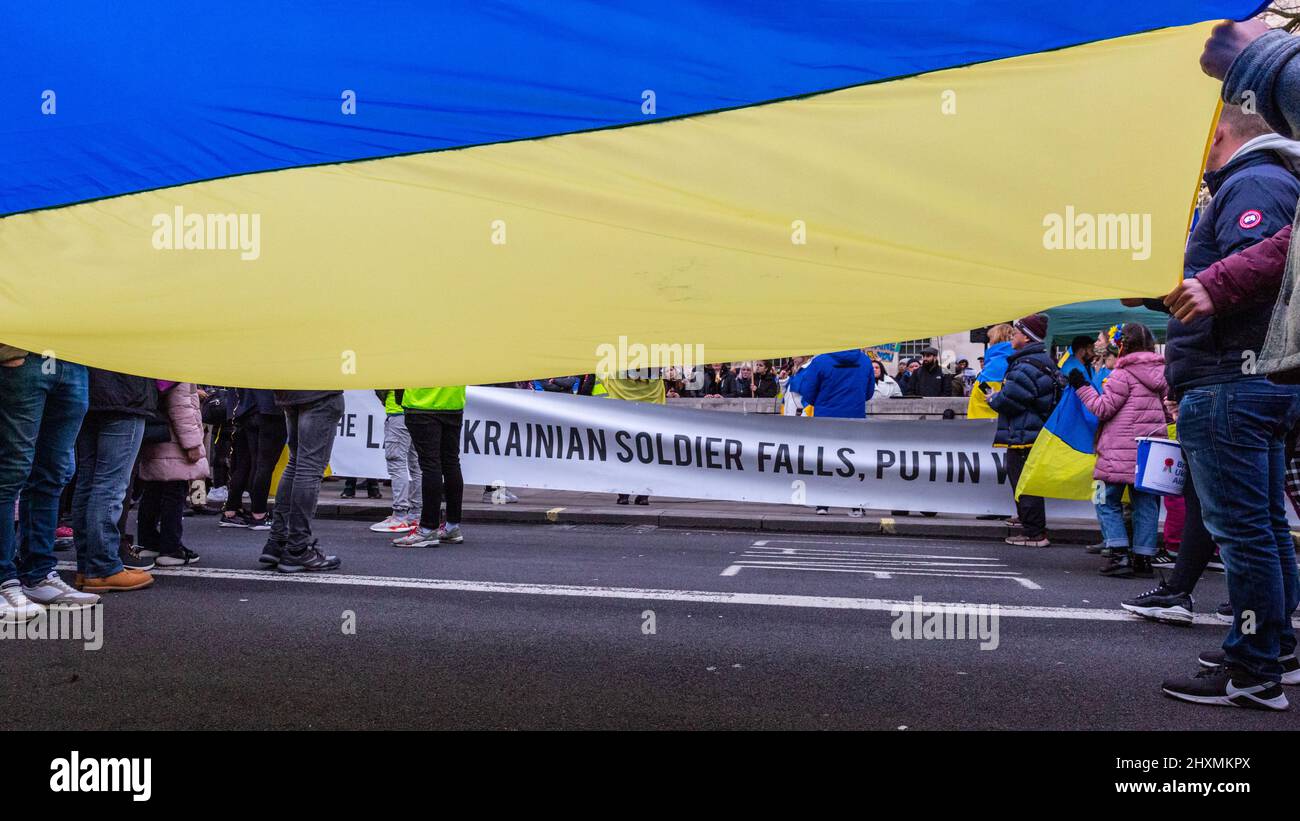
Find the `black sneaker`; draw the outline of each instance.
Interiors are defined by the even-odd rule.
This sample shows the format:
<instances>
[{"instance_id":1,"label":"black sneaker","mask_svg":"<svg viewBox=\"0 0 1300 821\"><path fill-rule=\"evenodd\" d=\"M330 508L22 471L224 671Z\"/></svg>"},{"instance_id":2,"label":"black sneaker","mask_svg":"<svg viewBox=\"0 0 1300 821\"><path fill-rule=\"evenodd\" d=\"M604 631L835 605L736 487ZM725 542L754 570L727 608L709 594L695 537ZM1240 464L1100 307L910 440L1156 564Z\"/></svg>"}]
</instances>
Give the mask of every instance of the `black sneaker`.
<instances>
[{"instance_id":1,"label":"black sneaker","mask_svg":"<svg viewBox=\"0 0 1300 821\"><path fill-rule=\"evenodd\" d=\"M1281 685L1233 668L1220 666L1201 670L1193 676L1165 680L1162 687L1163 692L1170 697L1194 703L1282 711L1289 709L1289 704Z\"/></svg>"},{"instance_id":2,"label":"black sneaker","mask_svg":"<svg viewBox=\"0 0 1300 821\"><path fill-rule=\"evenodd\" d=\"M137 545L133 545L129 547L121 547L119 550L119 558L125 569L140 570L145 571L153 569L155 565L154 560L141 555L141 548Z\"/></svg>"},{"instance_id":3,"label":"black sneaker","mask_svg":"<svg viewBox=\"0 0 1300 821\"><path fill-rule=\"evenodd\" d=\"M1234 612L1231 603L1223 603L1218 606L1215 614L1218 619L1228 624L1234 623Z\"/></svg>"},{"instance_id":4,"label":"black sneaker","mask_svg":"<svg viewBox=\"0 0 1300 821\"><path fill-rule=\"evenodd\" d=\"M336 556L328 556L320 552L314 540L308 547L296 553L286 548L280 556L278 567L279 572L286 573L291 573L304 571L313 572L331 571L339 569L341 562Z\"/></svg>"},{"instance_id":5,"label":"black sneaker","mask_svg":"<svg viewBox=\"0 0 1300 821\"><path fill-rule=\"evenodd\" d=\"M271 517L269 513L260 518L250 515L248 520L249 522L248 528L252 531L267 531L271 529Z\"/></svg>"},{"instance_id":6,"label":"black sneaker","mask_svg":"<svg viewBox=\"0 0 1300 821\"><path fill-rule=\"evenodd\" d=\"M1114 578L1154 578L1154 573L1151 568L1149 557L1134 555L1129 551L1122 551L1111 557L1110 561L1099 571L1101 575Z\"/></svg>"},{"instance_id":7,"label":"black sneaker","mask_svg":"<svg viewBox=\"0 0 1300 821\"><path fill-rule=\"evenodd\" d=\"M1156 588L1133 598L1121 602L1121 607L1127 611L1149 619L1164 622L1190 625L1193 621L1194 603L1190 594L1173 590L1164 583Z\"/></svg>"},{"instance_id":8,"label":"black sneaker","mask_svg":"<svg viewBox=\"0 0 1300 821\"><path fill-rule=\"evenodd\" d=\"M355 498L355 489L351 488L345 487L340 494L340 498L350 499Z\"/></svg>"},{"instance_id":9,"label":"black sneaker","mask_svg":"<svg viewBox=\"0 0 1300 821\"><path fill-rule=\"evenodd\" d=\"M1277 659L1283 668L1282 679L1282 685L1295 685L1300 684L1300 660L1294 653ZM1224 666L1226 662L1226 654L1221 650L1213 650L1201 653L1198 657L1198 662L1203 666L1209 668Z\"/></svg>"},{"instance_id":10,"label":"black sneaker","mask_svg":"<svg viewBox=\"0 0 1300 821\"><path fill-rule=\"evenodd\" d=\"M219 520L219 527L242 528L249 528L252 524L252 517L246 511L240 510L233 513L235 514L228 516L223 512Z\"/></svg>"},{"instance_id":11,"label":"black sneaker","mask_svg":"<svg viewBox=\"0 0 1300 821\"><path fill-rule=\"evenodd\" d=\"M273 569L280 561L285 549L285 543L271 539L268 539L259 558L259 562Z\"/></svg>"},{"instance_id":12,"label":"black sneaker","mask_svg":"<svg viewBox=\"0 0 1300 821\"><path fill-rule=\"evenodd\" d=\"M628 505L630 500L629 494L619 494L616 500L616 504L621 505Z\"/></svg>"},{"instance_id":13,"label":"black sneaker","mask_svg":"<svg viewBox=\"0 0 1300 821\"><path fill-rule=\"evenodd\" d=\"M1150 564L1154 567L1158 568L1171 567L1175 564L1176 560L1171 554L1164 550L1160 550L1154 557L1150 557Z\"/></svg>"},{"instance_id":14,"label":"black sneaker","mask_svg":"<svg viewBox=\"0 0 1300 821\"><path fill-rule=\"evenodd\" d=\"M637 495L634 500L634 504L640 506L648 506L649 502L648 496L644 495Z\"/></svg>"},{"instance_id":15,"label":"black sneaker","mask_svg":"<svg viewBox=\"0 0 1300 821\"><path fill-rule=\"evenodd\" d=\"M367 497L370 499L383 499L381 490L376 486L371 486L367 488Z\"/></svg>"},{"instance_id":16,"label":"black sneaker","mask_svg":"<svg viewBox=\"0 0 1300 821\"><path fill-rule=\"evenodd\" d=\"M197 563L200 558L199 554L182 545L177 550L167 553L160 553L156 560L156 564L161 567L169 567L182 566Z\"/></svg>"}]
</instances>

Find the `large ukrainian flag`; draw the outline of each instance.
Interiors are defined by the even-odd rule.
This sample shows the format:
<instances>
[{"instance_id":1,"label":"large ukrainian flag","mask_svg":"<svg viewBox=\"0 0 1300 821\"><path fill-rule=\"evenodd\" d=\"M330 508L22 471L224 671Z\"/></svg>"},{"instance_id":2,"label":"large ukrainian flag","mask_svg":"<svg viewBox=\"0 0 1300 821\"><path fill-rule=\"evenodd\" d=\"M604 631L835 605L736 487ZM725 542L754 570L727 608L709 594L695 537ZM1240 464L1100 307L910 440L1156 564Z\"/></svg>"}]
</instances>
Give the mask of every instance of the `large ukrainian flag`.
<instances>
[{"instance_id":1,"label":"large ukrainian flag","mask_svg":"<svg viewBox=\"0 0 1300 821\"><path fill-rule=\"evenodd\" d=\"M928 4L907 0L567 2L219 2L62 2L8 6L0 71L0 341L78 361L163 378L282 388L479 383L594 370L600 344L700 344L709 362L828 350L955 331L1065 302L1158 293L1178 279L1188 211L1215 108L1216 86L1196 66L1211 20L1255 13L1258 0L1083 1L991 0ZM1044 220L1066 213L1152 215L1149 259L1124 250L1065 252L1044 247Z\"/></svg>"}]
</instances>

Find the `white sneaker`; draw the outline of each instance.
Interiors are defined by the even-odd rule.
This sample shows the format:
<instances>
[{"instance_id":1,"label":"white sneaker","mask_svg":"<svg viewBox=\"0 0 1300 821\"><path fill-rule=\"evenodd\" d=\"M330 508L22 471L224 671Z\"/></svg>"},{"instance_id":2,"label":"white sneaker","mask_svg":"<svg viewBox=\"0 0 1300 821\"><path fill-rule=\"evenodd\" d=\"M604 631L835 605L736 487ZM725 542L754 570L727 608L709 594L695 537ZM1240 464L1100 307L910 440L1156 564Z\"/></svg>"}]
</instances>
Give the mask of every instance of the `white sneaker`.
<instances>
[{"instance_id":1,"label":"white sneaker","mask_svg":"<svg viewBox=\"0 0 1300 821\"><path fill-rule=\"evenodd\" d=\"M228 499L228 488L225 486L211 488L208 492L206 498L208 502L216 504L224 504Z\"/></svg>"},{"instance_id":2,"label":"white sneaker","mask_svg":"<svg viewBox=\"0 0 1300 821\"><path fill-rule=\"evenodd\" d=\"M76 590L65 582L56 571L51 571L46 578L33 587L23 586L22 592L32 601L42 605L58 605L68 607L84 607L96 604L101 599L98 595Z\"/></svg>"},{"instance_id":3,"label":"white sneaker","mask_svg":"<svg viewBox=\"0 0 1300 821\"><path fill-rule=\"evenodd\" d=\"M374 532L393 533L404 533L409 531L413 528L413 523L408 517L392 514L382 521L372 524L369 529Z\"/></svg>"},{"instance_id":4,"label":"white sneaker","mask_svg":"<svg viewBox=\"0 0 1300 821\"><path fill-rule=\"evenodd\" d=\"M11 622L22 622L37 617L45 610L40 604L30 601L24 592L19 580L15 579L6 582L0 586L0 621Z\"/></svg>"},{"instance_id":5,"label":"white sneaker","mask_svg":"<svg viewBox=\"0 0 1300 821\"><path fill-rule=\"evenodd\" d=\"M519 501L518 497L505 487L495 489L491 488L485 488L482 499L483 503L488 504L504 504L515 503Z\"/></svg>"}]
</instances>

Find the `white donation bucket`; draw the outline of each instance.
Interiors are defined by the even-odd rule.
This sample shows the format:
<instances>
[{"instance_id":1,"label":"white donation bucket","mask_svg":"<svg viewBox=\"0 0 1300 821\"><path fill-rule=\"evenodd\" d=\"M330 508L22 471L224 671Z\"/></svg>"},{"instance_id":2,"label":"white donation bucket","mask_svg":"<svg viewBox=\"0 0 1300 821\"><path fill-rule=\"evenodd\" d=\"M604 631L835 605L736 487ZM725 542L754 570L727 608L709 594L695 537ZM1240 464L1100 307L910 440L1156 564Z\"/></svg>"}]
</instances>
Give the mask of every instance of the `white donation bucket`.
<instances>
[{"instance_id":1,"label":"white donation bucket","mask_svg":"<svg viewBox=\"0 0 1300 821\"><path fill-rule=\"evenodd\" d=\"M1137 459L1134 486L1139 490L1163 496L1182 496L1187 468L1180 445L1177 441L1158 437L1138 437Z\"/></svg>"}]
</instances>

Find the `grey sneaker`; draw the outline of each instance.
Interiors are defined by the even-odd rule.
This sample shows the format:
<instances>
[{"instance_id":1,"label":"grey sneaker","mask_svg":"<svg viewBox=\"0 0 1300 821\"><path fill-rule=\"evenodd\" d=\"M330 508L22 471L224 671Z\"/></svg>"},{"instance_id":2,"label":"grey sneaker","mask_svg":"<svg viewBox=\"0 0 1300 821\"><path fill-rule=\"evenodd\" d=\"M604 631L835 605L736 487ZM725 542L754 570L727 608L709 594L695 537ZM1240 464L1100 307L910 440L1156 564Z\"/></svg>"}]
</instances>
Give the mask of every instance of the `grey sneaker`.
<instances>
[{"instance_id":1,"label":"grey sneaker","mask_svg":"<svg viewBox=\"0 0 1300 821\"><path fill-rule=\"evenodd\" d=\"M436 534L437 542L441 543L458 544L463 543L464 538L459 524L448 524L444 523L439 529Z\"/></svg>"},{"instance_id":2,"label":"grey sneaker","mask_svg":"<svg viewBox=\"0 0 1300 821\"><path fill-rule=\"evenodd\" d=\"M31 587L24 585L22 591L30 601L43 605L55 605L67 607L84 607L93 605L100 601L100 595L79 591L64 582L57 571L51 571L45 579Z\"/></svg>"},{"instance_id":3,"label":"grey sneaker","mask_svg":"<svg viewBox=\"0 0 1300 821\"><path fill-rule=\"evenodd\" d=\"M392 540L392 545L403 548L418 548L438 545L440 541L439 536L442 530L436 531L418 526L406 535Z\"/></svg>"}]
</instances>

